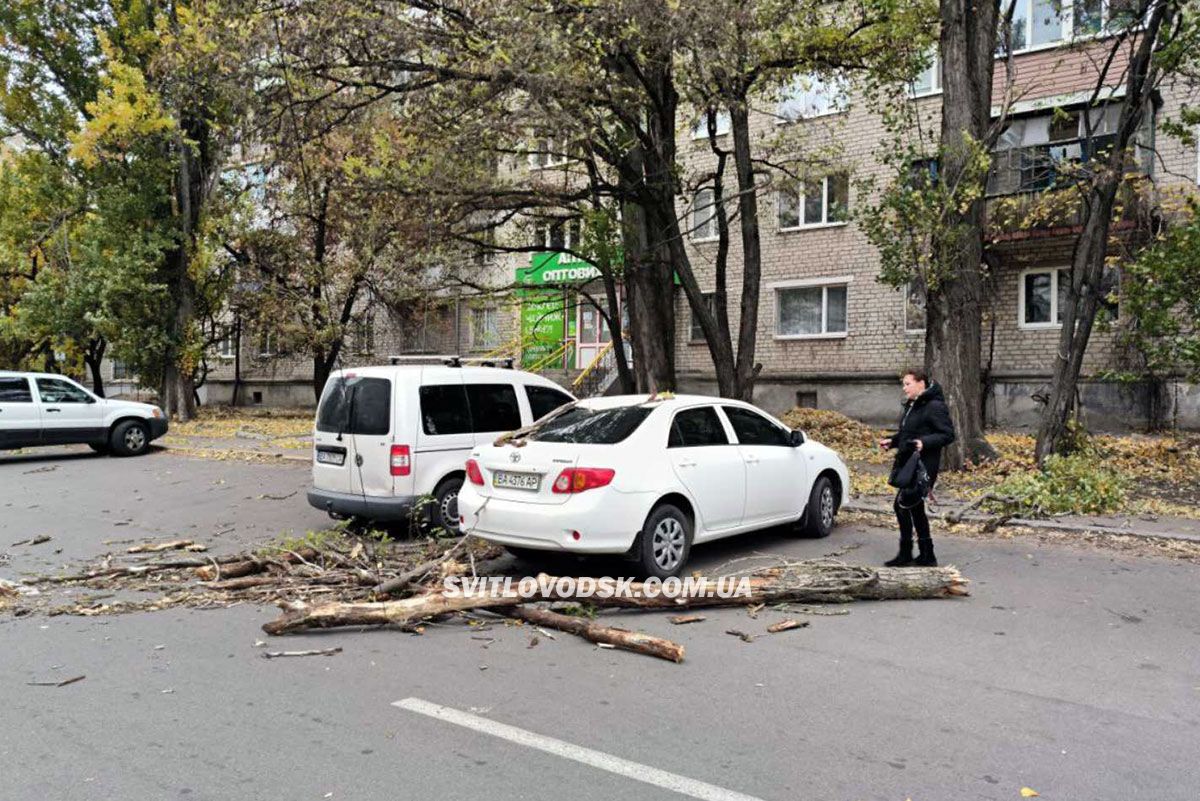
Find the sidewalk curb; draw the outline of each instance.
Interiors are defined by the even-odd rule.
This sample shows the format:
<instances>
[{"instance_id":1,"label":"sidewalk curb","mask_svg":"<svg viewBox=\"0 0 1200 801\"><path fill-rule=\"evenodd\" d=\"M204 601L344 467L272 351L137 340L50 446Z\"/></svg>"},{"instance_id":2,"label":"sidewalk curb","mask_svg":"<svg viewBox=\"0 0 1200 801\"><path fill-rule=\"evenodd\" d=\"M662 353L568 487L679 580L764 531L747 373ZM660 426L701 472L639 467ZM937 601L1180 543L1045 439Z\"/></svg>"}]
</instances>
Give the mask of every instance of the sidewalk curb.
<instances>
[{"instance_id":1,"label":"sidewalk curb","mask_svg":"<svg viewBox=\"0 0 1200 801\"><path fill-rule=\"evenodd\" d=\"M290 455L278 452L259 451L244 449L230 449L193 447L176 444L156 443L157 447L171 451L177 451L182 455L195 455L199 452L230 453L250 454L280 461L284 461L307 464L311 464L311 456Z\"/></svg>"},{"instance_id":2,"label":"sidewalk curb","mask_svg":"<svg viewBox=\"0 0 1200 801\"><path fill-rule=\"evenodd\" d=\"M1058 522L1051 520L1012 518L1006 524L1043 530L1129 536L1147 539L1159 539L1200 543L1200 535L1184 532L1161 532L1091 523L1080 523ZM846 510L891 515L894 511L889 507L851 502L842 507ZM963 515L962 520L972 522L982 522L991 520L992 516L971 512ZM944 521L945 514L930 515Z\"/></svg>"}]
</instances>

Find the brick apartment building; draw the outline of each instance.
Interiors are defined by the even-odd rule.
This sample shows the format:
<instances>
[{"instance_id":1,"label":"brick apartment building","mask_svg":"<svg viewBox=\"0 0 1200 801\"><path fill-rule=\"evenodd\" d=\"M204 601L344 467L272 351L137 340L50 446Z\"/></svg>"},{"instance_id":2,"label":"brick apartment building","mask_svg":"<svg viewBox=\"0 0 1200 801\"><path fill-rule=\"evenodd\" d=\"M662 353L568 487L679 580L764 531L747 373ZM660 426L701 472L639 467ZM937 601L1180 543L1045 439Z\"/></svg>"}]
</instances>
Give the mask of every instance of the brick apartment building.
<instances>
[{"instance_id":1,"label":"brick apartment building","mask_svg":"<svg viewBox=\"0 0 1200 801\"><path fill-rule=\"evenodd\" d=\"M835 409L872 422L893 421L898 405L897 371L924 357L923 310L919 288L907 292L878 283L879 256L853 219L866 178L889 179L878 150L889 138L875 110L835 80L803 79L782 100L765 100L751 112L752 131L765 144L788 136L829 157L829 169L796 192L779 183L758 194L763 276L756 357L763 365L755 400L767 410L780 411L797 404ZM1059 270L1068 266L1077 228L1071 215L1025 229L1001 219L1001 203L1018 204L1051 188L1056 164L1086 157L1085 147L1101 145L1116 111L1091 111L1098 135L1084 142L1081 116L1097 82L1096 55L1111 43L1073 18L1071 4L1018 0L1015 48L1015 98L989 177L989 261L983 363L990 366L989 423L1006 427L1028 426L1036 420L1039 393L1045 393L1058 337ZM394 354L512 352L525 367L552 373L569 385L580 372L603 373L608 332L580 292L598 290L594 269L560 253L577 233L565 227L513 230L512 237L534 237L546 251L531 255L508 254L479 263L479 283L519 288L504 298L488 300L449 295L433 298L403 319L379 304L367 303L343 359L345 365L379 362ZM1111 332L1096 331L1088 348L1080 394L1085 423L1096 429L1131 427L1145 422L1154 397L1166 419L1185 427L1200 427L1200 387L1172 380L1157 390L1105 381L1097 373L1130 364ZM1159 123L1195 99L1196 87L1169 82L1149 110L1136 155L1142 199L1127 211L1129 230L1170 206L1166 199L1196 192L1200 166L1197 149L1157 132ZM277 354L269 339L251 334L241 337L242 403L312 404L310 356ZM678 291L675 335L680 385L684 390L715 391L712 362L684 295ZM692 264L703 289L712 289L716 239L708 197L701 188L695 197L680 199L679 214L686 219ZM936 135L940 105L939 69L936 63L910 88L909 98L927 129ZM233 345L227 342L215 353L204 393L208 402L229 402L233 383ZM700 174L714 163L708 141L686 120L679 125L679 152L692 174ZM732 236L728 261L731 325L735 331L742 262L740 239ZM521 168L536 171L562 167L547 154ZM1005 96L1005 70L998 65L993 97ZM1116 79L1100 93L1119 101L1124 89ZM1119 268L1109 278L1119 298ZM1107 312L1120 325L1120 303Z\"/></svg>"}]
</instances>

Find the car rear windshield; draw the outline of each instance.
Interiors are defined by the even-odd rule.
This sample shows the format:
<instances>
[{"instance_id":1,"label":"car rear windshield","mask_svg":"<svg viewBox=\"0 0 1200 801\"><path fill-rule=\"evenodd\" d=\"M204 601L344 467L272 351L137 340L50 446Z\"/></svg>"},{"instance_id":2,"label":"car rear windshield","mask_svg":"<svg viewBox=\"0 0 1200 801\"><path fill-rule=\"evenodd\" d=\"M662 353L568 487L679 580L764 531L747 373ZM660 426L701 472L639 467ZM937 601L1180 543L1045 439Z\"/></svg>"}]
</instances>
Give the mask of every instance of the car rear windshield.
<instances>
[{"instance_id":1,"label":"car rear windshield","mask_svg":"<svg viewBox=\"0 0 1200 801\"><path fill-rule=\"evenodd\" d=\"M569 442L585 444L616 444L628 438L653 411L653 407L641 406L627 406L603 409L592 409L576 407L543 424L529 438L533 440L548 442Z\"/></svg>"},{"instance_id":2,"label":"car rear windshield","mask_svg":"<svg viewBox=\"0 0 1200 801\"><path fill-rule=\"evenodd\" d=\"M317 431L328 432L373 435L387 434L390 430L391 406L391 383L388 379L353 377L333 380L328 383L322 398L317 417Z\"/></svg>"}]
</instances>

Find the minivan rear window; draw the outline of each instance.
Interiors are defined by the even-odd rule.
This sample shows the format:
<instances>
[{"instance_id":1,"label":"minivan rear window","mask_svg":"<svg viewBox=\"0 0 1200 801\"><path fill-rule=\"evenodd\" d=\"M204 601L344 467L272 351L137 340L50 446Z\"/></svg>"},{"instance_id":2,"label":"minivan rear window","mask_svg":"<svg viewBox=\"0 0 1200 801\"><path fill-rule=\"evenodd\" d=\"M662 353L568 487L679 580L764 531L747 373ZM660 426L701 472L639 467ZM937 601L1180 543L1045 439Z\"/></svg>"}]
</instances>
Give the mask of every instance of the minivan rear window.
<instances>
[{"instance_id":1,"label":"minivan rear window","mask_svg":"<svg viewBox=\"0 0 1200 801\"><path fill-rule=\"evenodd\" d=\"M419 391L423 432L428 435L463 434L477 432L504 432L521 428L521 421L516 392L512 384L423 385Z\"/></svg>"},{"instance_id":2,"label":"minivan rear window","mask_svg":"<svg viewBox=\"0 0 1200 801\"><path fill-rule=\"evenodd\" d=\"M391 383L388 379L360 377L334 379L328 383L322 398L317 417L317 431L371 435L382 435L390 432L391 408Z\"/></svg>"},{"instance_id":3,"label":"minivan rear window","mask_svg":"<svg viewBox=\"0 0 1200 801\"><path fill-rule=\"evenodd\" d=\"M650 406L624 406L597 410L583 407L576 407L552 419L538 428L529 439L548 442L568 442L586 444L616 444L628 438L654 410Z\"/></svg>"}]
</instances>

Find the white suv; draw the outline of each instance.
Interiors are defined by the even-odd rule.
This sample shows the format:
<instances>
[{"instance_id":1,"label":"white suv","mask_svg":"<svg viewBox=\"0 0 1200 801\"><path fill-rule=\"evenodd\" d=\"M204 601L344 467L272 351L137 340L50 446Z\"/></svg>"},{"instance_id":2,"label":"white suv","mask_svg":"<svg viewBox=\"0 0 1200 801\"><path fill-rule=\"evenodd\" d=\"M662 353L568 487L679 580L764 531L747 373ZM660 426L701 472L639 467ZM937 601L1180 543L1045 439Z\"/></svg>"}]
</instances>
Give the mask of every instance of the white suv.
<instances>
[{"instance_id":1,"label":"white suv","mask_svg":"<svg viewBox=\"0 0 1200 801\"><path fill-rule=\"evenodd\" d=\"M0 450L63 444L88 444L94 451L125 456L139 455L145 452L151 441L167 433L168 420L158 407L142 403L100 398L73 381L60 375L40 373L24 373L0 371Z\"/></svg>"},{"instance_id":2,"label":"white suv","mask_svg":"<svg viewBox=\"0 0 1200 801\"><path fill-rule=\"evenodd\" d=\"M432 496L432 523L452 531L458 528L457 496L465 478L465 461L474 447L494 441L499 434L526 426L574 398L555 383L535 374L509 369L458 365L456 360L449 364L377 366L336 371L330 376L319 403L314 428L313 487L307 494L309 503L336 518L355 517L379 521L405 520L422 496Z\"/></svg>"}]
</instances>

